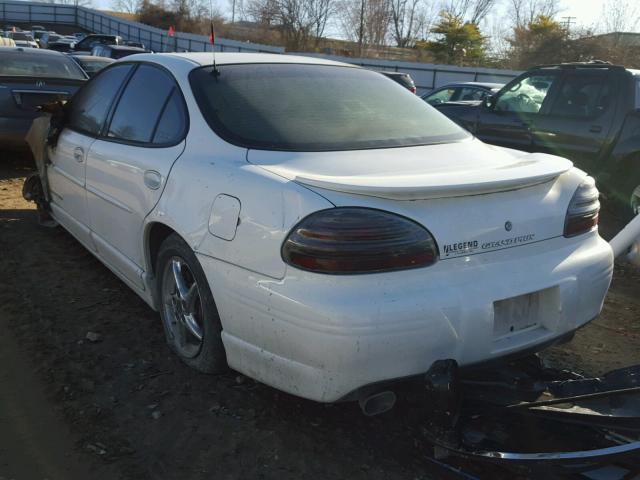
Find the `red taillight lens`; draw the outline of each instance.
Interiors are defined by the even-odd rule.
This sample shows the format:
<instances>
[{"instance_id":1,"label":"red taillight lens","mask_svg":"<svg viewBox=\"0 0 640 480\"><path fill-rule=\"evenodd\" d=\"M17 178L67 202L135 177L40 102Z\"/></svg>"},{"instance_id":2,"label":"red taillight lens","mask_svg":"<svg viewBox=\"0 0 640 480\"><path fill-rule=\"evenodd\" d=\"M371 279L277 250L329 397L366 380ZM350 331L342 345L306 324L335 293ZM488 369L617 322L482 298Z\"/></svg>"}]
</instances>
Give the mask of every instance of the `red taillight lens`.
<instances>
[{"instance_id":1,"label":"red taillight lens","mask_svg":"<svg viewBox=\"0 0 640 480\"><path fill-rule=\"evenodd\" d=\"M600 205L599 200L599 193L595 185L595 180L591 177L587 177L579 186L573 196L567 211L564 230L564 236L568 238L595 230L598 226Z\"/></svg>"},{"instance_id":2,"label":"red taillight lens","mask_svg":"<svg viewBox=\"0 0 640 480\"><path fill-rule=\"evenodd\" d=\"M404 217L378 210L355 207L345 207L319 211L307 217L295 226L282 246L282 256L285 262L300 269L321 273L336 274L350 274L380 272L428 266L436 262L438 255L437 245L431 234L422 226Z\"/></svg>"},{"instance_id":3,"label":"red taillight lens","mask_svg":"<svg viewBox=\"0 0 640 480\"><path fill-rule=\"evenodd\" d=\"M418 89L414 86L412 87L409 88L409 89L412 93L416 94L417 90Z\"/></svg>"}]
</instances>

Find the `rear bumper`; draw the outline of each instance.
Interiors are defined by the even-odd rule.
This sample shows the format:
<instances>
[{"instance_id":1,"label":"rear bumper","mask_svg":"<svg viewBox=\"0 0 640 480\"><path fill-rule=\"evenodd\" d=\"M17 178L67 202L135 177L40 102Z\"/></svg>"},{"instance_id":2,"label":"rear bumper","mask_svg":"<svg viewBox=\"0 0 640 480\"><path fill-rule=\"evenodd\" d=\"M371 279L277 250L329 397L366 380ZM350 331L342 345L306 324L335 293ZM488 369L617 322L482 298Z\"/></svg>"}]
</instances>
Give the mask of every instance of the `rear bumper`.
<instances>
[{"instance_id":1,"label":"rear bumper","mask_svg":"<svg viewBox=\"0 0 640 480\"><path fill-rule=\"evenodd\" d=\"M28 146L26 142L25 137L30 128L34 118L14 117L4 117L0 116L0 148L25 148Z\"/></svg>"},{"instance_id":2,"label":"rear bumper","mask_svg":"<svg viewBox=\"0 0 640 480\"><path fill-rule=\"evenodd\" d=\"M428 268L382 274L347 276L320 275L288 268L284 280L275 280L199 254L200 260L208 277L223 324L223 340L230 366L267 384L299 396L326 402L335 401L366 385L425 373L435 360L450 358L465 366L537 349L569 334L599 314L610 283L613 267L612 250L596 233L577 241L558 238L513 249L473 256L443 260ZM494 334L494 302L499 300L545 290L537 325L508 335Z\"/></svg>"}]
</instances>

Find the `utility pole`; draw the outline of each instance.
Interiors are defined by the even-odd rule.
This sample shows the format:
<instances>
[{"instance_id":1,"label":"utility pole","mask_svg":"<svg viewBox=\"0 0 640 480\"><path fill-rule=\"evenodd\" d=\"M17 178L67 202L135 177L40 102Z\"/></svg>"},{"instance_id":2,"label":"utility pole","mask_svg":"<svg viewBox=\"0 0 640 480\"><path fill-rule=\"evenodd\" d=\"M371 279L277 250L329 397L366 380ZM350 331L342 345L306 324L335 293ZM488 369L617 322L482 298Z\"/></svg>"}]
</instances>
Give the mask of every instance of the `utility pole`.
<instances>
[{"instance_id":1,"label":"utility pole","mask_svg":"<svg viewBox=\"0 0 640 480\"><path fill-rule=\"evenodd\" d=\"M571 16L561 17L564 21L565 29L568 36L570 33L571 25L575 23L576 17Z\"/></svg>"},{"instance_id":2,"label":"utility pole","mask_svg":"<svg viewBox=\"0 0 640 480\"><path fill-rule=\"evenodd\" d=\"M235 23L235 16L236 4L236 0L233 0L232 3L232 24Z\"/></svg>"}]
</instances>

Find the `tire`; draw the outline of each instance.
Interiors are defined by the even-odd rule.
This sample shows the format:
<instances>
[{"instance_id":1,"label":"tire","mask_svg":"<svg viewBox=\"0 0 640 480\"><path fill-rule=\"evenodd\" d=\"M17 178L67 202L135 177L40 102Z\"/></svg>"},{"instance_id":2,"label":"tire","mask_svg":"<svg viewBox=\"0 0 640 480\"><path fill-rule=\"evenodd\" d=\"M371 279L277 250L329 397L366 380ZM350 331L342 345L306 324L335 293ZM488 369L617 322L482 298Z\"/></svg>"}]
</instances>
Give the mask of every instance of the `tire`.
<instances>
[{"instance_id":1,"label":"tire","mask_svg":"<svg viewBox=\"0 0 640 480\"><path fill-rule=\"evenodd\" d=\"M221 337L222 327L217 309L204 272L194 253L185 241L176 234L172 234L161 243L156 264L156 294L159 301L159 308L167 343L185 364L203 373L221 373L227 370L226 356Z\"/></svg>"}]
</instances>

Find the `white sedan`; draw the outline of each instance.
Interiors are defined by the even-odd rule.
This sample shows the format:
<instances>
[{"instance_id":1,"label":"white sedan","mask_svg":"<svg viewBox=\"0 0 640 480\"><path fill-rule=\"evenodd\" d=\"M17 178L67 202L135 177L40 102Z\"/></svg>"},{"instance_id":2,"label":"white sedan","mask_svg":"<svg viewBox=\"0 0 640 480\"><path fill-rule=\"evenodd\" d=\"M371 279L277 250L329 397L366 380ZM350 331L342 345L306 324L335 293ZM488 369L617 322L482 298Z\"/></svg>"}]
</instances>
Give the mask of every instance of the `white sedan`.
<instances>
[{"instance_id":1,"label":"white sedan","mask_svg":"<svg viewBox=\"0 0 640 480\"><path fill-rule=\"evenodd\" d=\"M257 380L302 397L327 402L373 393L377 384L426 372L437 359L455 359L462 367L538 349L565 338L599 314L612 276L613 251L597 232L599 201L593 180L565 159L484 145L403 87L375 72L330 61L284 55L222 53L213 67L211 53L134 55L105 68L79 91L69 104L66 124L49 156L50 214L161 315L169 345L187 364L203 372L216 372L228 366Z\"/></svg>"}]
</instances>

